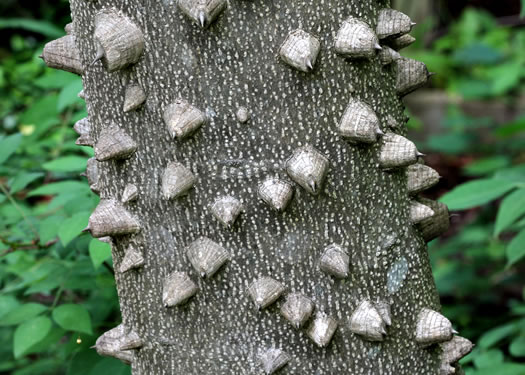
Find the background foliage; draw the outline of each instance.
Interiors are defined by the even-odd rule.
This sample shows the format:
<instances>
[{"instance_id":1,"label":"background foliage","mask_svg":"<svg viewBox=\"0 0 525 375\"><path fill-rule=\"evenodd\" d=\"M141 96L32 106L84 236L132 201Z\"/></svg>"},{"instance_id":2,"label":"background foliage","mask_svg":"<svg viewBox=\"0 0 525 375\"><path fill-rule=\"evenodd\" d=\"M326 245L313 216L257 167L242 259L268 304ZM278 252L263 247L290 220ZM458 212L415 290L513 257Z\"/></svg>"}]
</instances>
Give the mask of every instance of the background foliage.
<instances>
[{"instance_id":1,"label":"background foliage","mask_svg":"<svg viewBox=\"0 0 525 375\"><path fill-rule=\"evenodd\" d=\"M109 245L80 232L87 224L90 213L98 203L98 197L93 194L80 174L85 170L87 158L92 156L92 148L75 146L76 135L72 129L74 122L86 116L85 104L77 95L83 86L80 77L65 72L47 69L38 57L45 41L65 35L62 27L69 19L68 3L64 1L31 6L38 14L23 15L27 8L22 3L2 4L0 8L10 5L15 17L0 20L0 27L4 36L1 48L0 83L0 197L0 354L0 372L18 375L53 374L130 374L129 367L114 359L100 357L91 347L101 333L117 325L120 319Z\"/></svg>"},{"instance_id":2,"label":"background foliage","mask_svg":"<svg viewBox=\"0 0 525 375\"><path fill-rule=\"evenodd\" d=\"M525 374L525 278L524 274L525 240L525 91L523 84L525 77L525 29L517 27L502 27L494 17L482 10L467 7L458 20L452 23L443 36L436 38L425 46L424 39L433 29L432 18L414 31L418 41L402 54L424 61L431 71L438 72L432 81L433 88L444 91L448 96L438 132L424 138L417 147L431 153L427 159L429 164L445 176L437 187L425 193L432 198L440 198L453 213L451 230L442 238L431 243L429 248L435 279L442 299L444 314L453 321L462 336L467 337L477 344L473 352L462 361L467 375L514 375ZM415 136L426 130L424 124L413 117L409 123Z\"/></svg>"},{"instance_id":3,"label":"background foliage","mask_svg":"<svg viewBox=\"0 0 525 375\"><path fill-rule=\"evenodd\" d=\"M76 96L82 86L80 78L68 73L47 69L38 58L45 41L64 35L62 28L69 19L67 1L41 2L28 8L24 1L5 0L0 6L3 15L8 9L12 17L0 20L0 28L4 36L0 45L0 241L0 343L0 374L127 374L130 368L116 360L99 357L91 347L101 333L117 325L120 319L109 245L81 233L98 200L79 173L85 170L87 158L92 156L92 148L75 146L74 122L87 115L84 102ZM437 285L442 297L443 308L462 335L477 343L475 351L462 361L469 375L525 375L525 291L524 287L525 227L525 116L514 116L505 123L490 115L480 116L465 110L468 103L501 103L503 110L512 109L517 114L524 97L525 31L517 27L501 27L492 15L470 7L438 37L427 40L436 28L434 20L429 18L414 31L418 42L402 54L425 61L431 70L440 73L432 82L433 89L446 93L448 100L438 133L423 137L428 131L426 124L414 117L409 123L414 136L422 140L418 147L428 153L427 162L445 177L439 185L425 194L433 199L440 197L458 214L448 235L430 244L430 253Z\"/></svg>"}]
</instances>

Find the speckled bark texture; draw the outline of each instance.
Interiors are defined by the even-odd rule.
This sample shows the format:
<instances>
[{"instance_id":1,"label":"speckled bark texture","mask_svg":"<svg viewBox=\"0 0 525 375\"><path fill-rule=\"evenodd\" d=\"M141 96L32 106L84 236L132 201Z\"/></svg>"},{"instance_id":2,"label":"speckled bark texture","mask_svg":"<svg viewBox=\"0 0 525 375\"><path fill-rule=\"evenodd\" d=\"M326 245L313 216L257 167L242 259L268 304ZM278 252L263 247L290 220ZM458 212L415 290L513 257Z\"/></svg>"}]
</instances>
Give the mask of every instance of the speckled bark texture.
<instances>
[{"instance_id":1,"label":"speckled bark texture","mask_svg":"<svg viewBox=\"0 0 525 375\"><path fill-rule=\"evenodd\" d=\"M379 163L382 138L371 144L352 144L340 136L337 127L351 99L363 101L374 110L385 133L393 119L398 123L396 133L403 135L403 104L396 91L396 66L382 64L378 57L350 60L334 51L335 37L343 22L350 17L359 18L375 30L380 9L390 5L388 0L230 0L226 9L202 28L179 8L175 0L71 0L74 33L83 64L85 93L94 142L113 122L135 141L138 150L128 159L98 162L98 189L102 198L119 201L128 183L137 187L137 199L122 204L131 216L140 222L140 232L112 237L115 270L119 270L129 245L142 249L144 264L116 275L124 325L139 335L143 346L135 351L132 366L134 374L265 374L265 368L274 368L265 354L274 349L290 360L277 373L283 374L330 375L334 374L411 375L439 374L440 347L421 347L415 340L418 313L424 308L439 310L439 302L430 268L425 242L411 221L405 168L384 170ZM90 65L98 54L94 37L96 13L110 7L135 24L144 36L144 51L136 63L110 73L102 60ZM363 300L391 304L391 321L381 342L368 341L350 330L350 317ZM287 173L287 162L297 149L309 145L329 160L326 178L310 192ZM278 51L288 35L298 28L320 40L320 51L312 70L304 73L284 63ZM206 114L207 121L189 137L173 139L162 117L168 105L182 98ZM210 277L201 277L187 257L188 245L203 236L225 248L231 258ZM172 272L187 273L199 289L184 306L163 306L163 283ZM162 195L162 176L168 164L178 161L194 174L196 183L183 195L168 199ZM271 208L258 195L259 185L268 178L279 178L293 185L294 197L283 212ZM311 320L298 330L279 312L289 293L300 293L316 304ZM278 301L258 311L247 288L261 277L271 277L287 288ZM348 278L336 278L320 270L319 261L328 245L336 243L347 251L350 259ZM242 211L230 228L216 219L211 208L215 200L228 195L242 202ZM319 347L307 334L322 315L334 319L338 327L327 347ZM123 108L128 85L141 86L147 99L139 109L125 112ZM240 109L250 114L244 122L237 118ZM325 335L321 321L316 334Z\"/></svg>"}]
</instances>

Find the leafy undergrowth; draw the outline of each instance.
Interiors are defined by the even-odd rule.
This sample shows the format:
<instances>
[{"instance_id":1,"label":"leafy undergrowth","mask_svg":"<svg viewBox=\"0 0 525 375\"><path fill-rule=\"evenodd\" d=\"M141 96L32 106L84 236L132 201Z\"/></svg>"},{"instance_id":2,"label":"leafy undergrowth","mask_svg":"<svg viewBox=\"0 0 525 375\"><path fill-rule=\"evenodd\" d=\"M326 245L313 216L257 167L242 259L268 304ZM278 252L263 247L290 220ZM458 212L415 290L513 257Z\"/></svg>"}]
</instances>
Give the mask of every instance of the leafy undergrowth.
<instances>
[{"instance_id":1,"label":"leafy undergrowth","mask_svg":"<svg viewBox=\"0 0 525 375\"><path fill-rule=\"evenodd\" d=\"M433 152L425 160L444 177L438 186L426 194L433 198L438 198L449 206L452 213L452 227L445 237L430 244L430 253L434 274L445 314L455 325L460 334L476 343L474 351L462 360L467 375L525 375L525 135L525 112L508 122L499 120L503 111L515 112L524 93L525 66L525 29L502 27L489 14L472 8L466 10L460 20L452 25L446 35L438 39L428 48L423 48L425 26L420 28L419 43L404 54L425 61L431 71L440 72L432 81L433 86L445 91L451 99L441 125L441 133L430 136L417 146L425 152ZM483 108L496 103L499 110L491 116ZM484 115L475 112L472 108L481 109ZM417 120L411 120L411 125L419 125Z\"/></svg>"},{"instance_id":2,"label":"leafy undergrowth","mask_svg":"<svg viewBox=\"0 0 525 375\"><path fill-rule=\"evenodd\" d=\"M111 260L110 246L80 232L87 226L89 215L98 202L98 197L91 192L86 182L79 174L85 170L87 158L92 156L92 148L75 146L76 135L72 129L74 122L86 116L85 103L76 96L82 87L81 79L73 74L46 69L37 56L42 46L33 44L32 39L13 36L11 43L15 52L3 60L0 69L0 91L1 95L0 112L4 122L0 124L0 340L0 373L17 375L54 374L112 374L130 374L129 367L114 359L101 357L91 348L100 334L118 324L120 317Z\"/></svg>"}]
</instances>

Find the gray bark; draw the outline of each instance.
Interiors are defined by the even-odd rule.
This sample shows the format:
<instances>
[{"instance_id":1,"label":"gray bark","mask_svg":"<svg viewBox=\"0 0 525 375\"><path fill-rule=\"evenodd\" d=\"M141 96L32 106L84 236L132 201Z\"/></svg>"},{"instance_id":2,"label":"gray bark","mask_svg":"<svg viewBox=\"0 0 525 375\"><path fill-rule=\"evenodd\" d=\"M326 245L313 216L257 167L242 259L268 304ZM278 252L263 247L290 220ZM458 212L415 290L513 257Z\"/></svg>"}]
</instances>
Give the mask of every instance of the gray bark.
<instances>
[{"instance_id":1,"label":"gray bark","mask_svg":"<svg viewBox=\"0 0 525 375\"><path fill-rule=\"evenodd\" d=\"M351 98L366 102L377 115L382 131L405 135L403 107L396 85L400 72L396 63L383 65L377 57L346 59L334 50L334 39L343 21L352 15L375 29L379 11L390 4L387 0L323 1L285 0L230 0L226 9L203 30L171 0L71 0L75 40L84 66L84 93L89 114L90 134L101 162L91 161L90 185L104 200L92 217L89 228L94 236L110 235L124 326L98 342L99 351L132 362L133 374L262 374L286 362L281 374L442 374L441 348L425 335L426 326L418 327L423 309L440 310L423 235L412 221L432 218L412 218L405 168L384 169L383 139L373 143L351 143L341 137L336 129ZM106 62L94 40L96 13L109 8L128 18L144 36L144 50L137 61L126 67ZM320 40L320 54L309 73L292 68L278 57L279 49L289 33L299 27ZM302 181L285 165L295 150L309 144L328 159L328 173L323 184L321 173L317 182ZM167 128L164 110L180 97L205 114L206 120L195 132ZM296 192L284 212L274 210L258 196L259 185L268 177L279 177ZM300 330L292 326L280 312L287 294L300 293L316 305L314 315ZM189 245L202 236L212 240L222 248L211 246L221 257L197 272L187 255ZM261 277L271 277L287 289L276 302L267 295L268 308L258 310L249 293L258 294L249 286ZM223 196L234 196L244 207L237 220L213 214L212 203ZM327 318L330 325L338 324L333 338L309 338L312 321ZM188 283L187 294L163 296L165 279L174 272L173 280ZM167 165L186 167L188 185L174 180L178 170L172 169L171 177L163 177ZM377 327L362 326L351 318L357 307L375 312L364 320ZM323 252L331 243L330 251L340 256L333 265L318 265ZM340 267L345 258L340 249L349 255L349 273ZM416 162L416 157L395 159L394 163ZM147 97L140 107L140 86ZM440 341L451 339L445 323L444 336ZM167 307L186 299L196 292L185 304ZM134 49L127 56L132 60L140 49ZM133 90L139 99L124 96ZM170 292L181 292L181 283ZM191 118L199 122L198 110ZM97 55L103 59L90 65Z\"/></svg>"}]
</instances>

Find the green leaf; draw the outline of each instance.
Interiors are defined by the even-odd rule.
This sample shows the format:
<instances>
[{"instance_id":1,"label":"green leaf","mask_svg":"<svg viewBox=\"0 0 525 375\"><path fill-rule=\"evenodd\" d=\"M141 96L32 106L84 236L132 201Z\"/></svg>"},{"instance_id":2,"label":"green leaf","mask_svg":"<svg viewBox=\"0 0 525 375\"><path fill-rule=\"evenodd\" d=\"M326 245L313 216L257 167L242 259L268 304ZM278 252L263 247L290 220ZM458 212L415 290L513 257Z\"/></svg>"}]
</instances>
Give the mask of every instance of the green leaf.
<instances>
[{"instance_id":1,"label":"green leaf","mask_svg":"<svg viewBox=\"0 0 525 375\"><path fill-rule=\"evenodd\" d=\"M493 179L506 180L510 182L525 183L525 164L521 164L515 166L502 169L493 174Z\"/></svg>"},{"instance_id":2,"label":"green leaf","mask_svg":"<svg viewBox=\"0 0 525 375\"><path fill-rule=\"evenodd\" d=\"M0 19L0 29L8 28L13 29L20 29L35 32L43 35L50 38L57 38L62 36L66 33L62 30L49 22L41 20L37 20L24 18L10 18L8 19Z\"/></svg>"},{"instance_id":3,"label":"green leaf","mask_svg":"<svg viewBox=\"0 0 525 375\"><path fill-rule=\"evenodd\" d=\"M498 237L501 232L506 229L511 225L518 219L525 214L525 188L521 188L513 192L504 198L499 209L497 214L494 232L494 236Z\"/></svg>"},{"instance_id":4,"label":"green leaf","mask_svg":"<svg viewBox=\"0 0 525 375\"><path fill-rule=\"evenodd\" d=\"M4 316L11 311L19 306L20 304L16 298L12 295L0 295L0 322L2 322L2 317Z\"/></svg>"},{"instance_id":5,"label":"green leaf","mask_svg":"<svg viewBox=\"0 0 525 375\"><path fill-rule=\"evenodd\" d=\"M80 172L86 170L87 159L83 157L75 156L65 156L67 157L62 157L49 162L43 164L43 169L54 172Z\"/></svg>"},{"instance_id":6,"label":"green leaf","mask_svg":"<svg viewBox=\"0 0 525 375\"><path fill-rule=\"evenodd\" d=\"M88 350L81 351L75 354L71 361L67 370L67 375L87 375L97 363L104 359L93 350L88 349Z\"/></svg>"},{"instance_id":7,"label":"green leaf","mask_svg":"<svg viewBox=\"0 0 525 375\"><path fill-rule=\"evenodd\" d=\"M488 64L494 64L501 60L503 56L499 51L481 43L474 43L464 48L457 50L452 57L454 62L460 64L465 65Z\"/></svg>"},{"instance_id":8,"label":"green leaf","mask_svg":"<svg viewBox=\"0 0 525 375\"><path fill-rule=\"evenodd\" d=\"M80 332L85 333L91 335L92 333L91 319L89 313L83 306L76 304L65 304L59 306L53 310L52 315L55 322L61 327L66 330Z\"/></svg>"},{"instance_id":9,"label":"green leaf","mask_svg":"<svg viewBox=\"0 0 525 375\"><path fill-rule=\"evenodd\" d=\"M57 89L62 88L68 85L74 81L79 80L79 77L74 74L65 71L59 70L55 70L47 69L45 74L34 81L35 85L41 88L48 89Z\"/></svg>"},{"instance_id":10,"label":"green leaf","mask_svg":"<svg viewBox=\"0 0 525 375\"><path fill-rule=\"evenodd\" d=\"M493 346L503 339L509 336L518 332L519 330L519 324L522 322L520 321L516 322L513 322L502 325L492 329L488 331L482 335L478 342L479 347L483 349L487 349Z\"/></svg>"},{"instance_id":11,"label":"green leaf","mask_svg":"<svg viewBox=\"0 0 525 375\"><path fill-rule=\"evenodd\" d=\"M525 336L517 336L511 343L509 347L510 354L515 357L525 357Z\"/></svg>"},{"instance_id":12,"label":"green leaf","mask_svg":"<svg viewBox=\"0 0 525 375\"><path fill-rule=\"evenodd\" d=\"M61 368L63 364L60 359L54 358L39 358L39 359L24 367L16 371L11 373L11 375L38 375L57 374L61 374Z\"/></svg>"},{"instance_id":13,"label":"green leaf","mask_svg":"<svg viewBox=\"0 0 525 375\"><path fill-rule=\"evenodd\" d=\"M0 322L0 326L5 326L16 325L33 318L39 315L43 312L47 310L46 306L36 303L26 303L12 310L5 315Z\"/></svg>"},{"instance_id":14,"label":"green leaf","mask_svg":"<svg viewBox=\"0 0 525 375\"><path fill-rule=\"evenodd\" d=\"M464 168L465 174L471 176L480 176L489 174L506 167L510 164L510 159L506 156L500 155L487 158L476 160L475 162L471 163Z\"/></svg>"},{"instance_id":15,"label":"green leaf","mask_svg":"<svg viewBox=\"0 0 525 375\"><path fill-rule=\"evenodd\" d=\"M525 18L525 0L521 0L521 7L520 18Z\"/></svg>"},{"instance_id":16,"label":"green leaf","mask_svg":"<svg viewBox=\"0 0 525 375\"><path fill-rule=\"evenodd\" d=\"M102 263L111 257L111 246L108 244L101 241L97 239L92 239L89 245L89 253L95 269L98 269Z\"/></svg>"},{"instance_id":17,"label":"green leaf","mask_svg":"<svg viewBox=\"0 0 525 375\"><path fill-rule=\"evenodd\" d=\"M525 228L516 235L508 245L506 249L507 263L507 267L511 266L522 259L525 255Z\"/></svg>"},{"instance_id":18,"label":"green leaf","mask_svg":"<svg viewBox=\"0 0 525 375\"><path fill-rule=\"evenodd\" d=\"M0 140L0 165L4 163L18 148L21 142L22 138L22 134L17 133L12 135L5 137Z\"/></svg>"},{"instance_id":19,"label":"green leaf","mask_svg":"<svg viewBox=\"0 0 525 375\"><path fill-rule=\"evenodd\" d=\"M474 144L474 140L469 134L463 133L447 133L449 134L434 135L430 137L425 148L430 150L437 151L449 154L459 154L470 148Z\"/></svg>"},{"instance_id":20,"label":"green leaf","mask_svg":"<svg viewBox=\"0 0 525 375\"><path fill-rule=\"evenodd\" d=\"M22 172L18 174L9 182L10 188L10 193L13 194L23 189L29 184L39 178L43 176L44 174L40 172L30 173L24 172Z\"/></svg>"},{"instance_id":21,"label":"green leaf","mask_svg":"<svg viewBox=\"0 0 525 375\"><path fill-rule=\"evenodd\" d=\"M480 180L471 181L460 185L440 198L440 201L448 205L450 210L460 210L474 207L482 205L498 198L514 188L516 185L505 180L493 179L482 179Z\"/></svg>"},{"instance_id":22,"label":"green leaf","mask_svg":"<svg viewBox=\"0 0 525 375\"><path fill-rule=\"evenodd\" d=\"M31 347L37 344L46 337L50 330L52 325L51 319L41 316L23 323L17 327L14 334L13 351L15 358L19 358L31 349Z\"/></svg>"},{"instance_id":23,"label":"green leaf","mask_svg":"<svg viewBox=\"0 0 525 375\"><path fill-rule=\"evenodd\" d=\"M492 86L492 95L496 97L504 94L515 87L520 87L520 83L521 77L523 73L523 63L519 61L505 64L499 64L493 68L486 73L493 79Z\"/></svg>"},{"instance_id":24,"label":"green leaf","mask_svg":"<svg viewBox=\"0 0 525 375\"><path fill-rule=\"evenodd\" d=\"M525 365L514 363L500 363L500 364L489 366L475 372L474 371L474 375L525 375Z\"/></svg>"},{"instance_id":25,"label":"green leaf","mask_svg":"<svg viewBox=\"0 0 525 375\"><path fill-rule=\"evenodd\" d=\"M87 227L88 222L90 214L91 213L83 211L76 214L70 218L64 221L60 226L58 231L58 235L64 247L81 233L83 229Z\"/></svg>"},{"instance_id":26,"label":"green leaf","mask_svg":"<svg viewBox=\"0 0 525 375\"><path fill-rule=\"evenodd\" d=\"M53 215L39 221L39 228L38 228L40 243L44 244L51 240L55 239L58 234L59 227L65 218L60 215Z\"/></svg>"},{"instance_id":27,"label":"green leaf","mask_svg":"<svg viewBox=\"0 0 525 375\"><path fill-rule=\"evenodd\" d=\"M496 129L495 128L494 134L498 135L500 137L507 137L512 136L525 130L525 116L522 116L511 122L501 126Z\"/></svg>"},{"instance_id":28,"label":"green leaf","mask_svg":"<svg viewBox=\"0 0 525 375\"><path fill-rule=\"evenodd\" d=\"M68 193L76 192L78 195L81 192L89 192L89 188L87 184L82 182L76 181L63 181L59 182L46 184L32 191L28 195L29 197L33 196L44 195L69 194Z\"/></svg>"},{"instance_id":29,"label":"green leaf","mask_svg":"<svg viewBox=\"0 0 525 375\"><path fill-rule=\"evenodd\" d=\"M55 120L58 116L57 108L57 104L58 98L56 94L47 94L40 99L36 101L20 116L19 121L22 125L41 125L45 122L49 120Z\"/></svg>"},{"instance_id":30,"label":"green leaf","mask_svg":"<svg viewBox=\"0 0 525 375\"><path fill-rule=\"evenodd\" d=\"M473 360L477 368L482 368L486 367L491 366L497 363L502 363L504 360L504 355L500 350L496 349L493 349L485 351L481 351L477 353Z\"/></svg>"},{"instance_id":31,"label":"green leaf","mask_svg":"<svg viewBox=\"0 0 525 375\"><path fill-rule=\"evenodd\" d=\"M59 344L64 337L66 333L66 331L59 327L54 324L51 329L44 339L38 343L32 346L26 354L27 355L35 353L49 352L49 349L54 345Z\"/></svg>"},{"instance_id":32,"label":"green leaf","mask_svg":"<svg viewBox=\"0 0 525 375\"><path fill-rule=\"evenodd\" d=\"M131 375L131 367L114 358L104 358L96 364L88 374L89 375Z\"/></svg>"},{"instance_id":33,"label":"green leaf","mask_svg":"<svg viewBox=\"0 0 525 375\"><path fill-rule=\"evenodd\" d=\"M67 107L74 103L82 103L82 99L78 97L78 93L83 89L82 80L79 78L77 78L62 89L58 98L57 109L60 113Z\"/></svg>"}]
</instances>

